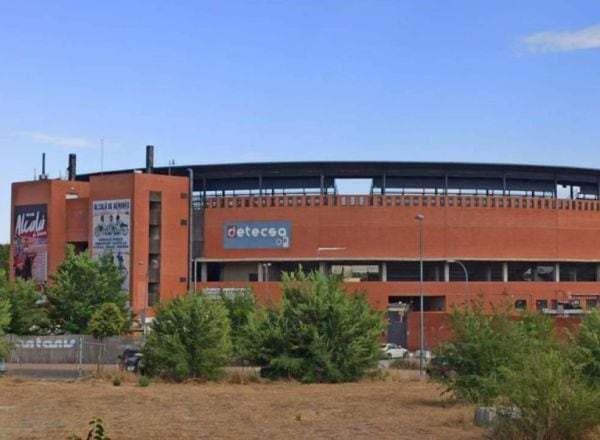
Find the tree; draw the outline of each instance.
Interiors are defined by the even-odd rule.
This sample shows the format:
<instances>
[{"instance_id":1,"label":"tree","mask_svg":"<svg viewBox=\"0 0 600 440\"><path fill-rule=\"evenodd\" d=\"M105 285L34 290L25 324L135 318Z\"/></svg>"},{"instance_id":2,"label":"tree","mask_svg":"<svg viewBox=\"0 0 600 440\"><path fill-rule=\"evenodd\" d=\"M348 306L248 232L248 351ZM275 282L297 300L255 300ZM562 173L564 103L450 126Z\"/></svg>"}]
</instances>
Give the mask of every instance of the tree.
<instances>
[{"instance_id":1,"label":"tree","mask_svg":"<svg viewBox=\"0 0 600 440\"><path fill-rule=\"evenodd\" d=\"M54 282L48 286L47 293L49 305L49 315L58 332L75 333L84 333L87 329L92 315L103 303L114 303L121 312L123 317L127 318L129 313L127 308L128 298L122 287L123 278L118 269L112 262L109 256L104 256L99 259L93 259L86 253L75 254L73 246L68 245L66 249L66 256L58 268L55 275L51 277Z\"/></svg>"},{"instance_id":2,"label":"tree","mask_svg":"<svg viewBox=\"0 0 600 440\"><path fill-rule=\"evenodd\" d=\"M43 332L48 328L49 324L46 310L44 306L44 297L33 281L18 278L12 282L3 279L0 269L0 299L8 299L11 307L10 311L12 317L10 325L7 330L10 333L22 335L25 334L34 334Z\"/></svg>"},{"instance_id":3,"label":"tree","mask_svg":"<svg viewBox=\"0 0 600 440\"><path fill-rule=\"evenodd\" d=\"M596 309L586 316L571 339L572 345L572 357L578 365L589 384L600 389L600 312Z\"/></svg>"},{"instance_id":4,"label":"tree","mask_svg":"<svg viewBox=\"0 0 600 440\"><path fill-rule=\"evenodd\" d=\"M9 343L4 336L4 332L10 325L11 318L10 309L10 302L5 299L0 299L0 360L8 358L10 354L11 347Z\"/></svg>"},{"instance_id":5,"label":"tree","mask_svg":"<svg viewBox=\"0 0 600 440\"><path fill-rule=\"evenodd\" d=\"M600 406L600 392L588 386L569 358L568 350L552 348L549 350L538 347L529 352L520 362L510 367L501 367L502 379L499 389L499 398L496 403L505 408L518 408L517 417L500 417L496 424L492 426L492 438L505 439L579 439L598 438L591 435L600 424L597 411Z\"/></svg>"},{"instance_id":6,"label":"tree","mask_svg":"<svg viewBox=\"0 0 600 440\"><path fill-rule=\"evenodd\" d=\"M247 352L246 348L247 344L246 339L249 324L254 317L257 311L257 301L251 290L247 289L244 293L233 295L228 295L221 291L220 298L227 310L230 322L231 330L231 337L233 352L233 356L238 359L246 358Z\"/></svg>"},{"instance_id":7,"label":"tree","mask_svg":"<svg viewBox=\"0 0 600 440\"><path fill-rule=\"evenodd\" d=\"M262 312L249 327L248 342L251 360L264 367L266 372L273 377L290 377L306 382L344 382L358 380L370 369L376 366L380 357L379 338L383 331L383 314L371 310L364 295L351 295L342 288L339 278L325 275L318 272L307 274L299 272L284 275L282 301Z\"/></svg>"},{"instance_id":8,"label":"tree","mask_svg":"<svg viewBox=\"0 0 600 440\"><path fill-rule=\"evenodd\" d=\"M8 279L8 274L10 270L10 264L9 260L10 250L10 244L0 244L0 277L3 279Z\"/></svg>"},{"instance_id":9,"label":"tree","mask_svg":"<svg viewBox=\"0 0 600 440\"><path fill-rule=\"evenodd\" d=\"M221 376L231 356L230 324L226 308L221 301L202 296L189 294L158 306L155 317L151 325L151 330L143 350L147 373L175 381L190 379L214 380Z\"/></svg>"},{"instance_id":10,"label":"tree","mask_svg":"<svg viewBox=\"0 0 600 440\"><path fill-rule=\"evenodd\" d=\"M445 386L446 391L465 401L488 404L498 397L500 386L503 382L502 369L511 368L522 363L533 352L554 349L558 343L554 336L551 319L546 316L524 314L520 316L513 316L513 310L508 306L497 307L489 314L485 312L483 301L474 301L469 308L456 308L450 316L450 324L454 337L441 343L436 352L436 356L433 362L433 370L451 371L453 373L434 378Z\"/></svg>"},{"instance_id":11,"label":"tree","mask_svg":"<svg viewBox=\"0 0 600 440\"><path fill-rule=\"evenodd\" d=\"M113 303L104 303L91 316L88 326L88 332L101 342L98 352L97 367L97 371L100 372L104 348L103 342L105 338L119 335L125 330L126 321L121 311L117 305Z\"/></svg>"}]
</instances>

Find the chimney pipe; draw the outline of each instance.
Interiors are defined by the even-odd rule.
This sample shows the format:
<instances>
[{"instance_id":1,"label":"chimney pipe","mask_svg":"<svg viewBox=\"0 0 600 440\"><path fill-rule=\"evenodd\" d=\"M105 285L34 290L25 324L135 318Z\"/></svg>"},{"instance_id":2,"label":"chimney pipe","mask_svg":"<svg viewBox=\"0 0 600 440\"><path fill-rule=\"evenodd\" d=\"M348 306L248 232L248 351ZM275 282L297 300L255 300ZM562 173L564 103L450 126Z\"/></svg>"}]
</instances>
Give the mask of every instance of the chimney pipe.
<instances>
[{"instance_id":1,"label":"chimney pipe","mask_svg":"<svg viewBox=\"0 0 600 440\"><path fill-rule=\"evenodd\" d=\"M150 175L153 171L154 157L154 146L152 145L147 145L146 148L146 168L145 172Z\"/></svg>"},{"instance_id":2,"label":"chimney pipe","mask_svg":"<svg viewBox=\"0 0 600 440\"><path fill-rule=\"evenodd\" d=\"M70 155L69 153L68 172L68 180L75 180L76 178L76 154L71 153Z\"/></svg>"},{"instance_id":3,"label":"chimney pipe","mask_svg":"<svg viewBox=\"0 0 600 440\"><path fill-rule=\"evenodd\" d=\"M39 177L40 180L42 180L46 179L46 154L44 153L42 153L42 169L41 174Z\"/></svg>"}]
</instances>

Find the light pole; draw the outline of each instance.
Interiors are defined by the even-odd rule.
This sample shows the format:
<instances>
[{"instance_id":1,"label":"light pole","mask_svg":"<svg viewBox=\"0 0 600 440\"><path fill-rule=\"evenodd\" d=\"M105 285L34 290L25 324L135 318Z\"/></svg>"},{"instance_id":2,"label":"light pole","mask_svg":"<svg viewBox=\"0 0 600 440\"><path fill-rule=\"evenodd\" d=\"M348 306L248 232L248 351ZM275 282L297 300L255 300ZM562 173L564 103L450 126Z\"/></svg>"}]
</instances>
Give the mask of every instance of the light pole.
<instances>
[{"instance_id":1,"label":"light pole","mask_svg":"<svg viewBox=\"0 0 600 440\"><path fill-rule=\"evenodd\" d=\"M464 304L465 308L467 306L468 296L469 281L468 272L466 267L461 261L455 260L449 260L446 262L451 263L455 263L461 266L464 271L465 277L465 287L464 300Z\"/></svg>"},{"instance_id":2,"label":"light pole","mask_svg":"<svg viewBox=\"0 0 600 440\"><path fill-rule=\"evenodd\" d=\"M146 265L145 284L144 295L142 312L141 319L142 330L144 337L146 334L146 321L147 313L148 297L149 271L149 267ZM143 266L145 264L142 260L137 263L139 266Z\"/></svg>"},{"instance_id":3,"label":"light pole","mask_svg":"<svg viewBox=\"0 0 600 440\"><path fill-rule=\"evenodd\" d=\"M420 301L420 347L419 366L420 376L423 376L423 372L424 344L424 303L423 280L423 222L425 218L423 214L418 214L415 218L419 223L419 246L420 276L419 275L420 283L419 287Z\"/></svg>"},{"instance_id":4,"label":"light pole","mask_svg":"<svg viewBox=\"0 0 600 440\"><path fill-rule=\"evenodd\" d=\"M270 302L269 284L269 269L271 265L271 263L262 263L263 266L264 278L266 285L266 296L267 302Z\"/></svg>"}]
</instances>

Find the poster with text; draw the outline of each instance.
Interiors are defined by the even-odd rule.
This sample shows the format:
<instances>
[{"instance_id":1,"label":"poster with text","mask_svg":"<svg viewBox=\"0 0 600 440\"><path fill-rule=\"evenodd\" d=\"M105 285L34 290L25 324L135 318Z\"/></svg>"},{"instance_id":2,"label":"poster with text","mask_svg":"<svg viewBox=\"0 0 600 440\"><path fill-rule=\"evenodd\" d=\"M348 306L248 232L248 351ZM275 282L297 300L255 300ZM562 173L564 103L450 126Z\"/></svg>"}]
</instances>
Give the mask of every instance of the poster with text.
<instances>
[{"instance_id":1,"label":"poster with text","mask_svg":"<svg viewBox=\"0 0 600 440\"><path fill-rule=\"evenodd\" d=\"M47 281L48 224L47 219L47 205L43 204L31 205L15 206L14 210L13 265L14 276L29 280L33 280L40 284Z\"/></svg>"},{"instance_id":2,"label":"poster with text","mask_svg":"<svg viewBox=\"0 0 600 440\"><path fill-rule=\"evenodd\" d=\"M93 219L92 226L93 230L92 247L92 257L97 258L103 255L109 255L112 260L124 277L123 289L129 292L130 251L131 199L120 199L116 200L94 201L92 211Z\"/></svg>"}]
</instances>

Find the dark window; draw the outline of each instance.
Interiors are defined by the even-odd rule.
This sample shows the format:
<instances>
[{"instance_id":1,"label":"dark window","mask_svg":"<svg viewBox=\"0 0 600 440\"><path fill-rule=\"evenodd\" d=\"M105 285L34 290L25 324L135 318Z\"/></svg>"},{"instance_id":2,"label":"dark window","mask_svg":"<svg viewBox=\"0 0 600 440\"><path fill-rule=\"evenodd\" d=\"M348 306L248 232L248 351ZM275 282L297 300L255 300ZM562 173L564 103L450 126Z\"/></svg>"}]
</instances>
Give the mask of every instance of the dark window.
<instances>
[{"instance_id":1,"label":"dark window","mask_svg":"<svg viewBox=\"0 0 600 440\"><path fill-rule=\"evenodd\" d=\"M514 306L516 310L526 310L527 308L527 301L523 299L519 299L515 301Z\"/></svg>"},{"instance_id":2,"label":"dark window","mask_svg":"<svg viewBox=\"0 0 600 440\"><path fill-rule=\"evenodd\" d=\"M548 305L548 301L546 300L536 300L536 310L540 311L544 309L547 309Z\"/></svg>"}]
</instances>

